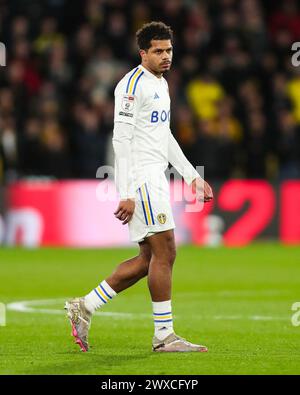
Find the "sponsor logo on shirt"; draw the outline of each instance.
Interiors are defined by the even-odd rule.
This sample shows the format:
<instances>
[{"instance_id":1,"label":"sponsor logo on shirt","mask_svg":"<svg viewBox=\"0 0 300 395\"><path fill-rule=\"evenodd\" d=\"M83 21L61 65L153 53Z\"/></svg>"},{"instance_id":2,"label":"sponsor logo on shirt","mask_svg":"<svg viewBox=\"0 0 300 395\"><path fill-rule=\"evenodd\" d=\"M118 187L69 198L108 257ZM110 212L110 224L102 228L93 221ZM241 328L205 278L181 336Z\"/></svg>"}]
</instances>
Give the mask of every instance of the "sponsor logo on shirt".
<instances>
[{"instance_id":1,"label":"sponsor logo on shirt","mask_svg":"<svg viewBox=\"0 0 300 395\"><path fill-rule=\"evenodd\" d=\"M133 114L132 113L128 113L120 111L119 114L120 115L128 117L133 117Z\"/></svg>"},{"instance_id":2,"label":"sponsor logo on shirt","mask_svg":"<svg viewBox=\"0 0 300 395\"><path fill-rule=\"evenodd\" d=\"M157 111L152 111L151 116L151 123L163 122L170 121L170 110L168 111L162 110L161 112Z\"/></svg>"},{"instance_id":3,"label":"sponsor logo on shirt","mask_svg":"<svg viewBox=\"0 0 300 395\"><path fill-rule=\"evenodd\" d=\"M134 107L134 96L130 95L124 95L122 99L122 101L121 105L123 109L123 110L128 111L132 111Z\"/></svg>"}]
</instances>

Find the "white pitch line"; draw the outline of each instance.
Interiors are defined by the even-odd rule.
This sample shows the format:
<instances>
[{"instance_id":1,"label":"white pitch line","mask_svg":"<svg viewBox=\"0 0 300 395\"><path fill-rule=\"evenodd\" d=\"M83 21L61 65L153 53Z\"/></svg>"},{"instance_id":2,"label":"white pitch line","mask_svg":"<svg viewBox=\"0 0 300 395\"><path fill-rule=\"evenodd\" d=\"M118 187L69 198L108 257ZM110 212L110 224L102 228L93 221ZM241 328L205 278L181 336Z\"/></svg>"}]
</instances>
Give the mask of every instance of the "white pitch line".
<instances>
[{"instance_id":1,"label":"white pitch line","mask_svg":"<svg viewBox=\"0 0 300 395\"><path fill-rule=\"evenodd\" d=\"M58 310L58 309L35 308L34 306L44 305L43 306L47 305L60 304L64 307L64 304L67 299L47 299L45 300L38 300L22 301L14 302L7 304L7 310L9 310L24 313L40 313L45 314L64 315L66 314L63 308ZM122 318L128 318L137 317L137 316L141 318L150 316L148 314L132 313L108 312L102 311L101 313L96 311L95 315L100 315L105 317Z\"/></svg>"},{"instance_id":2,"label":"white pitch line","mask_svg":"<svg viewBox=\"0 0 300 395\"><path fill-rule=\"evenodd\" d=\"M248 316L243 316L239 315L233 316L226 316L222 315L224 316L213 316L212 319L217 320L225 320L223 321L230 320L242 320L261 321L287 321L291 319L289 317L275 316L262 316L258 315Z\"/></svg>"},{"instance_id":3,"label":"white pitch line","mask_svg":"<svg viewBox=\"0 0 300 395\"><path fill-rule=\"evenodd\" d=\"M66 299L44 299L46 300L41 300L19 301L10 303L6 305L7 310L23 313L37 313L42 314L65 315L64 309L51 309L35 307L36 306L54 305L60 304L63 306ZM291 319L288 317L277 316L254 315L247 316L235 315L216 315L212 316L202 315L198 315L196 318L206 320L210 319L215 320L239 320L262 321L288 321ZM129 313L111 312L101 311L94 314L102 317L119 318L138 318L142 319L151 317L151 314L135 313Z\"/></svg>"},{"instance_id":4,"label":"white pitch line","mask_svg":"<svg viewBox=\"0 0 300 395\"><path fill-rule=\"evenodd\" d=\"M279 290L273 289L275 290L232 290L214 291L210 291L180 292L180 295L187 295L197 293L197 295L202 296L225 297L225 298L238 297L267 296L271 296L288 295L292 293L288 290Z\"/></svg>"}]
</instances>

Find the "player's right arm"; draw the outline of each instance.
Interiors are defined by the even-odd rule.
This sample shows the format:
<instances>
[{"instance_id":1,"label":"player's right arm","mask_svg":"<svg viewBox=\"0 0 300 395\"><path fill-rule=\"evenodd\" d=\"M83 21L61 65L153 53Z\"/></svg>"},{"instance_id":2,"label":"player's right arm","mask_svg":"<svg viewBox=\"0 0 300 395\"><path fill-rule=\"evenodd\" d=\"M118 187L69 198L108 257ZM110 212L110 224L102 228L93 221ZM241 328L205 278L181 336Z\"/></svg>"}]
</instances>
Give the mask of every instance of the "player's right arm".
<instances>
[{"instance_id":1,"label":"player's right arm","mask_svg":"<svg viewBox=\"0 0 300 395\"><path fill-rule=\"evenodd\" d=\"M120 197L120 202L118 207L114 214L124 224L128 223L131 219L133 215L135 207L135 200L134 202L135 194L132 172L131 143L134 126L126 123L116 122L114 126L113 137L113 146L115 154L115 162L116 182Z\"/></svg>"},{"instance_id":2,"label":"player's right arm","mask_svg":"<svg viewBox=\"0 0 300 395\"><path fill-rule=\"evenodd\" d=\"M124 224L128 223L131 219L133 215L135 207L135 190L132 157L132 151L131 149L134 132L137 109L136 97L127 93L123 82L121 81L117 86L115 90L115 105L114 124L113 139L112 139L115 156L115 163L116 183L120 196L120 202L118 207L114 214Z\"/></svg>"}]
</instances>

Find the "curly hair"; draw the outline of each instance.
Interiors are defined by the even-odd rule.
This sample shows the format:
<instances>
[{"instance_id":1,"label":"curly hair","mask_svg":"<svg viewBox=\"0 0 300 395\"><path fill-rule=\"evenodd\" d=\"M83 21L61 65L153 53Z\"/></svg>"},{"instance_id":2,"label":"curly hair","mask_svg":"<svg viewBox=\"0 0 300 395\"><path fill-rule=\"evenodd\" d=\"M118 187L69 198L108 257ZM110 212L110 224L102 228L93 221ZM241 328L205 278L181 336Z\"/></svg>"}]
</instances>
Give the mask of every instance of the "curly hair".
<instances>
[{"instance_id":1,"label":"curly hair","mask_svg":"<svg viewBox=\"0 0 300 395\"><path fill-rule=\"evenodd\" d=\"M157 22L153 21L145 24L137 31L136 36L137 42L139 49L148 50L151 46L151 40L173 40L173 32L171 28L162 22Z\"/></svg>"}]
</instances>

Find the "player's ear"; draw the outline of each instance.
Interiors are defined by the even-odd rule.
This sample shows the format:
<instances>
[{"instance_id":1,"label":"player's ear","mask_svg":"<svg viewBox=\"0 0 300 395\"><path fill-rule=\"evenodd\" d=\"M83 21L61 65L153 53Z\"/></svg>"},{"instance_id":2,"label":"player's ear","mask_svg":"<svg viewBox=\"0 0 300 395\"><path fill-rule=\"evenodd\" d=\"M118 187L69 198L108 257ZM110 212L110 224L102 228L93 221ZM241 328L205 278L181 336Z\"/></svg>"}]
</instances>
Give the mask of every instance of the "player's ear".
<instances>
[{"instance_id":1,"label":"player's ear","mask_svg":"<svg viewBox=\"0 0 300 395\"><path fill-rule=\"evenodd\" d=\"M140 49L139 52L142 59L144 59L147 54L147 51L143 49Z\"/></svg>"}]
</instances>

